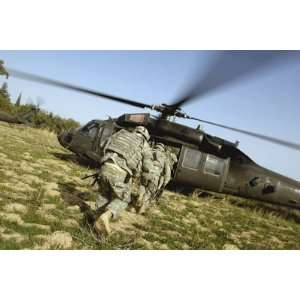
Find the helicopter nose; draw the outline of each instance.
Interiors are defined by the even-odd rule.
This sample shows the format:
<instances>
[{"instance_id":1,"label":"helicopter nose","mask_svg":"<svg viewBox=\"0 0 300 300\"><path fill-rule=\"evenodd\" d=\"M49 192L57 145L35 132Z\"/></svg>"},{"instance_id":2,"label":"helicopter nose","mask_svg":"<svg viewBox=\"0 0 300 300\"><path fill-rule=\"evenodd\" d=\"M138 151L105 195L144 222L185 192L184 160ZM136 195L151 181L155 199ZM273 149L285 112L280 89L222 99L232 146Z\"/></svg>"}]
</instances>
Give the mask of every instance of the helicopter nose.
<instances>
[{"instance_id":1,"label":"helicopter nose","mask_svg":"<svg viewBox=\"0 0 300 300\"><path fill-rule=\"evenodd\" d=\"M72 132L63 132L57 136L59 142L63 147L68 148L68 147L70 144L72 140L73 136Z\"/></svg>"}]
</instances>

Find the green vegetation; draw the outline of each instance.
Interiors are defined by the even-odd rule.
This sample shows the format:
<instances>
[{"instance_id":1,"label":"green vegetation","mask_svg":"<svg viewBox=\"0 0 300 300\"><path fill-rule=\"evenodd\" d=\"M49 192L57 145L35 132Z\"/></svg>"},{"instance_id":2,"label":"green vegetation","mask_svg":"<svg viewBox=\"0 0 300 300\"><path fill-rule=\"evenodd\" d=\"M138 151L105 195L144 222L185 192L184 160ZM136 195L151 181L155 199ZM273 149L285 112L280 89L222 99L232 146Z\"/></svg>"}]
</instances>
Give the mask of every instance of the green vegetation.
<instances>
[{"instance_id":1,"label":"green vegetation","mask_svg":"<svg viewBox=\"0 0 300 300\"><path fill-rule=\"evenodd\" d=\"M81 125L73 119L65 119L48 112L40 108L38 104L21 104L21 93L15 103L12 102L7 87L6 81L2 86L0 90L0 110L13 115L37 128L45 128L56 133L60 133L63 131L78 127Z\"/></svg>"},{"instance_id":2,"label":"green vegetation","mask_svg":"<svg viewBox=\"0 0 300 300\"><path fill-rule=\"evenodd\" d=\"M113 233L109 238L97 238L84 221L84 217L76 203L86 203L93 207L97 193L96 187L90 187L92 179L80 180L83 176L94 172L78 163L73 155L58 144L55 134L46 130L0 122L0 249L300 249L300 229L299 218L296 212L281 210L253 201L220 194L201 192L186 195L165 191L158 207L153 207L144 217L128 210L120 220L112 223Z\"/></svg>"}]
</instances>

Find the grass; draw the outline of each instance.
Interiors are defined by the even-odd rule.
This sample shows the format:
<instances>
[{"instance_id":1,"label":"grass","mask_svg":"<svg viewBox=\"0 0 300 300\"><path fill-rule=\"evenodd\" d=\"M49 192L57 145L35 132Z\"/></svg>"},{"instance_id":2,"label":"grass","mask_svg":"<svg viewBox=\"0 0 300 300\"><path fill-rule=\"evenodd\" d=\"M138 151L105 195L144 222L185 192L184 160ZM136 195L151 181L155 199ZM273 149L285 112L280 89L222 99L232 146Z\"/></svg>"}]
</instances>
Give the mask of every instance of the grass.
<instances>
[{"instance_id":1,"label":"grass","mask_svg":"<svg viewBox=\"0 0 300 300\"><path fill-rule=\"evenodd\" d=\"M204 192L188 194L181 194L165 191L158 206L151 208L143 217L127 210L121 220L112 223L113 233L109 238L100 238L95 236L86 223L83 215L76 204L85 202L93 207L97 194L96 188L90 186L92 180L80 180L82 176L94 172L86 167L78 164L74 156L59 145L54 134L41 130L18 125L10 125L0 122L0 249L300 249L300 237L299 212L276 208L270 205L226 195Z\"/></svg>"}]
</instances>

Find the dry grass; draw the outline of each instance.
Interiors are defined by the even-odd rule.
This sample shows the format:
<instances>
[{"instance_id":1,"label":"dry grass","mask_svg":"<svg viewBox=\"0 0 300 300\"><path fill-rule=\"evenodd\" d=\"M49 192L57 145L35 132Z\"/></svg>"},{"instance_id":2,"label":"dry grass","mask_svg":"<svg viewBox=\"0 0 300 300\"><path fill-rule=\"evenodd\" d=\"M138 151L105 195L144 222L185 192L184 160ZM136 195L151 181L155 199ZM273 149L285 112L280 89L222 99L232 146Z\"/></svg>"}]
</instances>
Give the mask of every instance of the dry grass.
<instances>
[{"instance_id":1,"label":"dry grass","mask_svg":"<svg viewBox=\"0 0 300 300\"><path fill-rule=\"evenodd\" d=\"M73 156L59 145L54 134L45 131L17 125L10 125L0 122L0 249L226 249L230 250L241 249L300 249L300 229L298 212L277 210L272 207L247 200L223 195L194 193L189 196L166 191L163 195L159 206L151 208L144 217L129 211L124 213L122 219L112 223L113 233L109 238L97 238L84 221L83 215L76 204L84 202L93 207L95 202L96 189L90 187L91 180L81 181L81 177L93 171L77 164Z\"/></svg>"}]
</instances>

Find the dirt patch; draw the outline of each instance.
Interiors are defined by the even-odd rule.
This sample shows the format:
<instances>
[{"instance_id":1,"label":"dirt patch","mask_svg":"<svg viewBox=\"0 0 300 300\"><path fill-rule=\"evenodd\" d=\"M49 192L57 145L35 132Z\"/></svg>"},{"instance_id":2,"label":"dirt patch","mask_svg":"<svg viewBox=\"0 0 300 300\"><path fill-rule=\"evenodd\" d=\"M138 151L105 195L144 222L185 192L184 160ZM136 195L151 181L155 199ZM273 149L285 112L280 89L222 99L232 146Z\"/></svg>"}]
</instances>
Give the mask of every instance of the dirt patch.
<instances>
[{"instance_id":1,"label":"dirt patch","mask_svg":"<svg viewBox=\"0 0 300 300\"><path fill-rule=\"evenodd\" d=\"M47 210L40 209L36 211L36 214L42 218L46 221L51 223L56 222L60 221L59 220L58 217L55 216L49 213Z\"/></svg>"},{"instance_id":2,"label":"dirt patch","mask_svg":"<svg viewBox=\"0 0 300 300\"><path fill-rule=\"evenodd\" d=\"M29 175L27 174L23 176L22 177L22 181L24 181L26 183L31 185L31 184L35 183L36 184L40 184L44 182L38 177L33 175Z\"/></svg>"},{"instance_id":3,"label":"dirt patch","mask_svg":"<svg viewBox=\"0 0 300 300\"><path fill-rule=\"evenodd\" d=\"M197 231L204 232L210 232L211 230L210 229L199 224L197 224L196 227Z\"/></svg>"},{"instance_id":4,"label":"dirt patch","mask_svg":"<svg viewBox=\"0 0 300 300\"><path fill-rule=\"evenodd\" d=\"M25 223L21 226L26 227L32 227L43 230L48 231L52 230L50 229L52 228L48 225L39 224L35 223Z\"/></svg>"},{"instance_id":5,"label":"dirt patch","mask_svg":"<svg viewBox=\"0 0 300 300\"><path fill-rule=\"evenodd\" d=\"M235 245L234 244L230 244L226 243L223 247L223 250L239 250L239 248Z\"/></svg>"},{"instance_id":6,"label":"dirt patch","mask_svg":"<svg viewBox=\"0 0 300 300\"><path fill-rule=\"evenodd\" d=\"M73 206L68 206L67 209L69 211L72 213L80 213L80 208L76 205L71 205Z\"/></svg>"},{"instance_id":7,"label":"dirt patch","mask_svg":"<svg viewBox=\"0 0 300 300\"><path fill-rule=\"evenodd\" d=\"M0 183L0 185L1 185L14 191L21 192L32 192L36 190L34 189L27 184L26 184L22 182L18 181L17 183Z\"/></svg>"},{"instance_id":8,"label":"dirt patch","mask_svg":"<svg viewBox=\"0 0 300 300\"><path fill-rule=\"evenodd\" d=\"M89 205L91 208L91 209L95 210L96 208L96 202L94 201L85 201L85 203Z\"/></svg>"},{"instance_id":9,"label":"dirt patch","mask_svg":"<svg viewBox=\"0 0 300 300\"><path fill-rule=\"evenodd\" d=\"M52 210L56 209L56 205L54 204L43 204L42 207L43 210Z\"/></svg>"},{"instance_id":10,"label":"dirt patch","mask_svg":"<svg viewBox=\"0 0 300 300\"><path fill-rule=\"evenodd\" d=\"M279 248L280 246L280 248L284 246L284 242L283 242L277 238L273 236L270 240L273 242L271 243L274 243L278 245Z\"/></svg>"},{"instance_id":11,"label":"dirt patch","mask_svg":"<svg viewBox=\"0 0 300 300\"><path fill-rule=\"evenodd\" d=\"M11 179L14 178L18 177L17 173L13 172L15 171L7 170L1 170L1 171L4 175L6 177Z\"/></svg>"},{"instance_id":12,"label":"dirt patch","mask_svg":"<svg viewBox=\"0 0 300 300\"><path fill-rule=\"evenodd\" d=\"M191 225L199 223L198 222L198 220L193 213L188 213L182 220L186 223Z\"/></svg>"},{"instance_id":13,"label":"dirt patch","mask_svg":"<svg viewBox=\"0 0 300 300\"><path fill-rule=\"evenodd\" d=\"M160 217L163 217L164 215L161 210L159 210L157 206L154 206L149 209L149 214L150 212L152 216L153 215Z\"/></svg>"},{"instance_id":14,"label":"dirt patch","mask_svg":"<svg viewBox=\"0 0 300 300\"><path fill-rule=\"evenodd\" d=\"M50 182L52 183L46 183L43 187L46 196L55 197L56 197L60 196L60 192L58 190L58 184L54 182Z\"/></svg>"},{"instance_id":15,"label":"dirt patch","mask_svg":"<svg viewBox=\"0 0 300 300\"><path fill-rule=\"evenodd\" d=\"M120 219L115 222L113 222L111 223L111 227L113 231L128 233L132 232L131 233L136 231L136 225L143 225L145 224L147 220L144 216L134 213L126 211L126 212L123 213Z\"/></svg>"},{"instance_id":16,"label":"dirt patch","mask_svg":"<svg viewBox=\"0 0 300 300\"><path fill-rule=\"evenodd\" d=\"M23 157L25 160L31 160L32 158L31 154L28 152L24 152Z\"/></svg>"},{"instance_id":17,"label":"dirt patch","mask_svg":"<svg viewBox=\"0 0 300 300\"><path fill-rule=\"evenodd\" d=\"M12 240L14 240L19 243L24 241L25 239L25 237L18 233L5 234L1 233L3 234L0 234L0 238L5 241Z\"/></svg>"},{"instance_id":18,"label":"dirt patch","mask_svg":"<svg viewBox=\"0 0 300 300\"><path fill-rule=\"evenodd\" d=\"M257 235L257 232L253 231L243 231L240 235L240 237L248 240L252 238L253 236Z\"/></svg>"},{"instance_id":19,"label":"dirt patch","mask_svg":"<svg viewBox=\"0 0 300 300\"><path fill-rule=\"evenodd\" d=\"M39 238L45 241L44 242L41 246L36 246L35 249L53 249L51 248L59 249L69 249L72 247L73 241L71 234L67 232L63 231L56 231L50 235L46 236L41 235L37 238Z\"/></svg>"},{"instance_id":20,"label":"dirt patch","mask_svg":"<svg viewBox=\"0 0 300 300\"><path fill-rule=\"evenodd\" d=\"M56 160L52 159L42 159L38 160L38 162L39 163L46 166L55 167L61 169L62 169L66 172L70 172L71 171L70 167L69 167L62 163Z\"/></svg>"},{"instance_id":21,"label":"dirt patch","mask_svg":"<svg viewBox=\"0 0 300 300\"><path fill-rule=\"evenodd\" d=\"M33 169L26 161L21 161L20 165L19 163L19 168L23 171L27 173L32 173L34 171L34 167Z\"/></svg>"},{"instance_id":22,"label":"dirt patch","mask_svg":"<svg viewBox=\"0 0 300 300\"><path fill-rule=\"evenodd\" d=\"M67 219L62 222L63 226L69 227L73 227L74 229L74 227L78 228L79 226L79 224L76 220L72 219Z\"/></svg>"},{"instance_id":23,"label":"dirt patch","mask_svg":"<svg viewBox=\"0 0 300 300\"><path fill-rule=\"evenodd\" d=\"M188 250L192 248L187 244L185 243L181 245L181 248L184 250Z\"/></svg>"},{"instance_id":24,"label":"dirt patch","mask_svg":"<svg viewBox=\"0 0 300 300\"><path fill-rule=\"evenodd\" d=\"M170 201L170 207L179 212L183 211L185 208L186 210L186 206L182 203L179 201Z\"/></svg>"},{"instance_id":25,"label":"dirt patch","mask_svg":"<svg viewBox=\"0 0 300 300\"><path fill-rule=\"evenodd\" d=\"M0 156L0 161L1 165L10 165L14 162L10 159L5 157L7 157L5 154L1 153L0 154L4 155L6 156Z\"/></svg>"},{"instance_id":26,"label":"dirt patch","mask_svg":"<svg viewBox=\"0 0 300 300\"><path fill-rule=\"evenodd\" d=\"M18 203L10 203L12 204L8 204L3 207L3 209L7 212L14 212L21 213L25 214L27 211L27 207L25 205Z\"/></svg>"},{"instance_id":27,"label":"dirt patch","mask_svg":"<svg viewBox=\"0 0 300 300\"><path fill-rule=\"evenodd\" d=\"M214 225L216 225L218 227L223 227L223 225L222 221L218 220L216 220L214 221Z\"/></svg>"},{"instance_id":28,"label":"dirt patch","mask_svg":"<svg viewBox=\"0 0 300 300\"><path fill-rule=\"evenodd\" d=\"M15 213L8 213L0 212L0 215L1 219L2 219L9 222L15 223L19 225L23 225L24 223L24 222L20 216L21 215L19 215Z\"/></svg>"},{"instance_id":29,"label":"dirt patch","mask_svg":"<svg viewBox=\"0 0 300 300\"><path fill-rule=\"evenodd\" d=\"M169 250L169 248L167 244L162 244L158 243L157 245L155 242L155 246L159 249L162 250Z\"/></svg>"},{"instance_id":30,"label":"dirt patch","mask_svg":"<svg viewBox=\"0 0 300 300\"><path fill-rule=\"evenodd\" d=\"M0 159L6 159L7 157L7 155L3 153L0 153Z\"/></svg>"},{"instance_id":31,"label":"dirt patch","mask_svg":"<svg viewBox=\"0 0 300 300\"><path fill-rule=\"evenodd\" d=\"M148 241L143 238L140 237L136 239L136 241L137 243L142 245L144 247L149 250L152 250L153 248L152 243Z\"/></svg>"},{"instance_id":32,"label":"dirt patch","mask_svg":"<svg viewBox=\"0 0 300 300\"><path fill-rule=\"evenodd\" d=\"M170 236L175 239L181 237L181 234L179 232L170 230L164 230L163 232L169 236Z\"/></svg>"}]
</instances>

